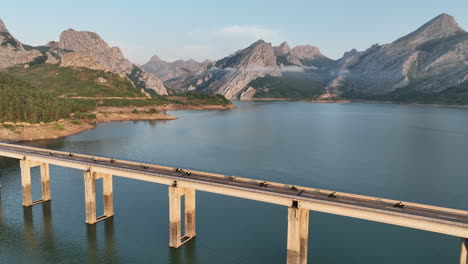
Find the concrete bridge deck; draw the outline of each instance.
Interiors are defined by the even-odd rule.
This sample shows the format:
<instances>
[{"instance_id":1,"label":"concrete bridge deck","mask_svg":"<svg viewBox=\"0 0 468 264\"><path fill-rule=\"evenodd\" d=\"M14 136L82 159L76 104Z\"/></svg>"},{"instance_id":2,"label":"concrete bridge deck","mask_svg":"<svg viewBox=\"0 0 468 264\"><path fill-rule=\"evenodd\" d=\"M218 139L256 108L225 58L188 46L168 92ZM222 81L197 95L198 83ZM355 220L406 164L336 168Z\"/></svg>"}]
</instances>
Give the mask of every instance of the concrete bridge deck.
<instances>
[{"instance_id":1,"label":"concrete bridge deck","mask_svg":"<svg viewBox=\"0 0 468 264\"><path fill-rule=\"evenodd\" d=\"M230 176L196 171L191 171L189 176L186 169L179 172L174 168L114 159L110 158L64 152L9 144L0 143L0 155L30 162L34 167L43 164L50 164L83 170L87 172L88 178L91 172L96 175L89 183L94 183L94 179L117 176L169 185L170 198L171 227L178 242L171 241L170 246L179 247L195 235L195 190L203 191L244 198L282 205L289 207L288 243L288 263L305 263L307 254L307 244L308 222L308 214L309 210L340 215L391 224L440 233L464 238L468 238L468 211L459 210L413 203L403 201L404 207L400 208L393 205L400 201L345 193L338 193L336 198L328 196L332 191L299 186L293 186L280 183L268 182L268 186L260 186L262 181L238 177L234 179ZM186 227L186 235L179 241L181 228L177 225L180 221L180 197L185 195L186 203L188 197L191 205L186 212ZM112 182L110 178L110 195L108 214L98 219L91 213L87 219L87 223L94 223L109 216L113 215L112 202ZM87 189L93 190L86 199L94 199L94 185L88 185ZM463 239L461 260L466 252L466 240ZM47 186L43 191L47 192Z\"/></svg>"}]
</instances>

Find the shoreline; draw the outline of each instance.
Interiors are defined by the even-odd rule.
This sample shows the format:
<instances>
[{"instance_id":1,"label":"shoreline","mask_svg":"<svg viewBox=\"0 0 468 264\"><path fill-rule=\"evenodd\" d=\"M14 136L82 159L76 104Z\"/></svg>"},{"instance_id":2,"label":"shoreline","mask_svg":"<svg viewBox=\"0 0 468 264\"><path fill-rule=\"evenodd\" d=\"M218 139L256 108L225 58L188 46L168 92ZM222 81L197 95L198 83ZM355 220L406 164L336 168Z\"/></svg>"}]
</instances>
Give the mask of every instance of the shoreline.
<instances>
[{"instance_id":1,"label":"shoreline","mask_svg":"<svg viewBox=\"0 0 468 264\"><path fill-rule=\"evenodd\" d=\"M54 139L70 136L89 130L96 128L96 123L119 122L127 121L172 120L177 119L177 117L164 113L167 111L178 110L222 110L236 108L231 104L226 106L218 105L171 105L157 106L135 107L99 107L94 111L90 113L96 114L96 119L88 120L80 120L64 119L49 123L32 124L23 122L8 122L0 123L0 142L14 143L39 140ZM147 113L151 109L156 109L159 113ZM133 113L133 109L137 109L138 113Z\"/></svg>"},{"instance_id":2,"label":"shoreline","mask_svg":"<svg viewBox=\"0 0 468 264\"><path fill-rule=\"evenodd\" d=\"M404 105L419 106L442 107L452 108L467 109L468 105L456 105L428 103L404 102L386 101L364 100L356 100L352 99L336 100L337 101L329 100L300 100L288 98L254 98L250 99L239 100L241 101L291 101L295 102L318 103L353 103L353 102L357 103L361 103L384 104L395 104Z\"/></svg>"},{"instance_id":3,"label":"shoreline","mask_svg":"<svg viewBox=\"0 0 468 264\"><path fill-rule=\"evenodd\" d=\"M467 109L468 107L468 105L456 105L436 104L430 104L418 103L404 102L384 101L363 100L350 100L350 102L366 103L375 104L397 104L402 105L421 106L439 107L456 108L463 109Z\"/></svg>"}]
</instances>

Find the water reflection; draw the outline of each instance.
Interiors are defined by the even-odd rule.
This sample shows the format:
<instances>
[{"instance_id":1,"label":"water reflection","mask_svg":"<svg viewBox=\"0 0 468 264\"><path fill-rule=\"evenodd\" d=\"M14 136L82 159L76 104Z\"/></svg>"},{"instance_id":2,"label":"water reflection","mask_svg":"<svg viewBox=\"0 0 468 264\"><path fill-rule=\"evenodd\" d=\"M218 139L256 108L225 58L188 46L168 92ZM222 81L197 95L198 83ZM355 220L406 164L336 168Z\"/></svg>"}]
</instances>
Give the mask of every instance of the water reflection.
<instances>
[{"instance_id":1,"label":"water reflection","mask_svg":"<svg viewBox=\"0 0 468 264\"><path fill-rule=\"evenodd\" d=\"M27 249L30 255L36 251L37 242L36 244L36 238L34 233L33 220L33 208L31 207L23 207L23 215L24 223L23 221L24 227L24 239L26 243Z\"/></svg>"},{"instance_id":2,"label":"water reflection","mask_svg":"<svg viewBox=\"0 0 468 264\"><path fill-rule=\"evenodd\" d=\"M87 235L88 255L88 259L87 263L102 263L99 252L98 233L98 229L100 229L99 224L104 224L104 258L105 263L119 263L115 246L114 229L114 222L113 218L108 218L102 223L95 224L86 226Z\"/></svg>"},{"instance_id":3,"label":"water reflection","mask_svg":"<svg viewBox=\"0 0 468 264\"><path fill-rule=\"evenodd\" d=\"M43 261L46 263L54 263L58 260L51 258L56 258L60 259L64 254L69 254L63 251L64 245L69 246L67 241L56 242L57 238L54 234L52 218L52 206L50 200L39 205L23 208L24 239L28 255L37 255L38 252L49 252L50 254L45 255ZM86 225L87 249L87 258L86 263L94 264L103 263L120 263L117 256L117 251L115 247L114 230L113 218L110 218L102 223L91 225ZM35 226L34 221L40 222L41 219L34 219L34 213L38 213L35 207L42 206L42 227ZM98 235L98 230L101 230L103 224L104 236L103 242L104 249L101 253ZM1 206L0 209L0 226L2 226ZM73 249L74 252L80 251L80 249ZM42 236L38 235L42 233Z\"/></svg>"},{"instance_id":4,"label":"water reflection","mask_svg":"<svg viewBox=\"0 0 468 264\"><path fill-rule=\"evenodd\" d=\"M181 247L177 249L171 248L169 248L169 263L174 264L199 263L198 261L197 263L196 252L196 238L198 237L195 237Z\"/></svg>"},{"instance_id":5,"label":"water reflection","mask_svg":"<svg viewBox=\"0 0 468 264\"><path fill-rule=\"evenodd\" d=\"M18 161L19 160L10 158L4 157L0 157L0 168L2 168L2 170L0 170L0 174L1 173L3 169L10 168L8 167L18 166Z\"/></svg>"},{"instance_id":6,"label":"water reflection","mask_svg":"<svg viewBox=\"0 0 468 264\"><path fill-rule=\"evenodd\" d=\"M34 225L34 218L33 207L23 207L24 238L29 252L33 253L37 251L38 247L44 247L48 250L52 250L56 249L55 240L53 230L51 206L51 201L48 201L36 206L42 206L42 217L43 227L39 230L35 230ZM39 242L38 234L41 229L43 232L43 236Z\"/></svg>"}]
</instances>

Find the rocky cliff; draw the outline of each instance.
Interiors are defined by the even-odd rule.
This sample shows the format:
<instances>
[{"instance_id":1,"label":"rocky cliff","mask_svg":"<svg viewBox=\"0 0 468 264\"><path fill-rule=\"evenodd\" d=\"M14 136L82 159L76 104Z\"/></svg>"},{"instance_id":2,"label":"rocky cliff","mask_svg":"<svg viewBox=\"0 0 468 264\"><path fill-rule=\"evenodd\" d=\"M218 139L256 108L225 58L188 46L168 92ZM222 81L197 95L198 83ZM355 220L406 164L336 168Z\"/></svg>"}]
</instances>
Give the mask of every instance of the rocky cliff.
<instances>
[{"instance_id":1,"label":"rocky cliff","mask_svg":"<svg viewBox=\"0 0 468 264\"><path fill-rule=\"evenodd\" d=\"M37 60L47 60L44 56L40 51L33 49L28 51L23 44L19 41L13 37L7 29L2 20L0 20L0 69L3 69L12 66L20 64L26 64L27 66L31 63Z\"/></svg>"},{"instance_id":2,"label":"rocky cliff","mask_svg":"<svg viewBox=\"0 0 468 264\"><path fill-rule=\"evenodd\" d=\"M104 71L110 71L112 70L108 68L95 61L93 58L83 53L79 52L69 52L63 54L60 61L60 67L78 67Z\"/></svg>"},{"instance_id":3,"label":"rocky cliff","mask_svg":"<svg viewBox=\"0 0 468 264\"><path fill-rule=\"evenodd\" d=\"M352 51L346 54L339 61L334 73L336 77L327 85L327 90L341 93L347 96L359 98L394 93L400 93L429 94L438 93L449 88L459 85L468 80L468 33L458 26L454 18L446 14L441 14L411 33L398 39L392 43L384 45L375 45L362 52Z\"/></svg>"},{"instance_id":4,"label":"rocky cliff","mask_svg":"<svg viewBox=\"0 0 468 264\"><path fill-rule=\"evenodd\" d=\"M157 94L166 95L167 91L162 82L154 76L144 71L124 57L121 51L118 47L111 47L97 34L93 32L83 31L76 31L72 29L69 29L61 33L59 43L49 43L50 46L61 51L62 54L66 52L72 51L87 55L95 61L106 68L111 70L116 73L126 75L135 85L138 88L154 90Z\"/></svg>"}]
</instances>

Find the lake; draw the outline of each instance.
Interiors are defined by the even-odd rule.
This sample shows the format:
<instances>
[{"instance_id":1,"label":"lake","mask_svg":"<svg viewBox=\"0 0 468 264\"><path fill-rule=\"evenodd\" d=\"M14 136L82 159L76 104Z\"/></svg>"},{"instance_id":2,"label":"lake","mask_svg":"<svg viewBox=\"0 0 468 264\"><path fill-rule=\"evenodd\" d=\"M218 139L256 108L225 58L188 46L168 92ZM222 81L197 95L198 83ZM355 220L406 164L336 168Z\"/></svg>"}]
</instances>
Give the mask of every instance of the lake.
<instances>
[{"instance_id":1,"label":"lake","mask_svg":"<svg viewBox=\"0 0 468 264\"><path fill-rule=\"evenodd\" d=\"M61 139L23 143L29 145L198 170L347 192L468 210L468 109L367 103L323 104L292 102L236 102L238 108L224 111L175 111L170 113L180 118L172 121L149 121L102 123L96 129ZM19 161L0 158L0 263L201 263L206 264L233 263L286 263L287 207L202 192L197 192L197 237L177 250L168 247L168 186L114 177L114 217L92 226L85 225L84 183L82 171L51 166L52 202L28 208L22 208ZM310 212L309 263L412 263L438 264L458 263L460 238L322 213ZM39 173L36 167L33 171L33 198L39 198ZM103 211L100 201L97 210ZM101 189L98 184L98 202Z\"/></svg>"}]
</instances>

